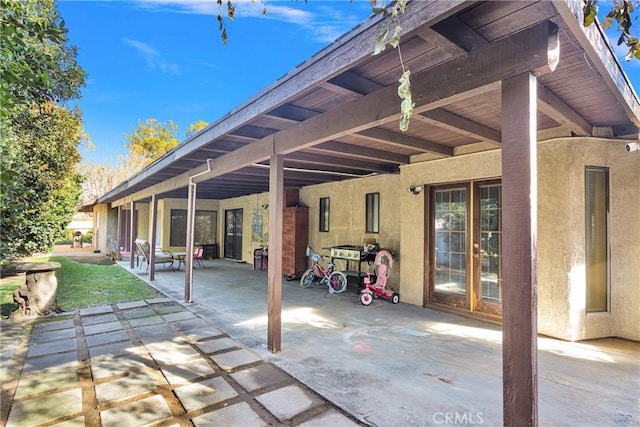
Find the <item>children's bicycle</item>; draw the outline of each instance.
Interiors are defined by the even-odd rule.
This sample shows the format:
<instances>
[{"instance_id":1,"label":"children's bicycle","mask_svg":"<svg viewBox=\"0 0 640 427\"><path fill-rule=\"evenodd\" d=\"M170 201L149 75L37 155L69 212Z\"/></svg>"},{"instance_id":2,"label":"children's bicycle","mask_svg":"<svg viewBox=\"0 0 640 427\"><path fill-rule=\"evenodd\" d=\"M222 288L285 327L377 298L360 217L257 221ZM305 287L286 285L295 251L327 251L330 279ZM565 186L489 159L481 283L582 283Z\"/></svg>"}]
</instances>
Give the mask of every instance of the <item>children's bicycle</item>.
<instances>
[{"instance_id":1,"label":"children's bicycle","mask_svg":"<svg viewBox=\"0 0 640 427\"><path fill-rule=\"evenodd\" d=\"M344 291L347 286L347 279L343 272L333 270L335 266L333 263L327 263L327 267L323 267L320 263L322 256L314 252L310 246L307 246L307 255L312 259L312 265L305 271L300 280L300 285L304 288L309 287L314 281L319 280L317 284L324 284L328 286L329 293L339 293Z\"/></svg>"}]
</instances>

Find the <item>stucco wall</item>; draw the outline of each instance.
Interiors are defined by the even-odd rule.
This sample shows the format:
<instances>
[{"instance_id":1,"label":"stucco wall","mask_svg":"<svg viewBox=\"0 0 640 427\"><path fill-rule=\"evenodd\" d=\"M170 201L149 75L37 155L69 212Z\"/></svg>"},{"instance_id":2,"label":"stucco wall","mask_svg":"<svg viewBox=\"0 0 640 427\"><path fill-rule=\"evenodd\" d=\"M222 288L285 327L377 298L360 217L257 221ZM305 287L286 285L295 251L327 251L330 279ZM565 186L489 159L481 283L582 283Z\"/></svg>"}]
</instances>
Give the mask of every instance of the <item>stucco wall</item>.
<instances>
[{"instance_id":1,"label":"stucco wall","mask_svg":"<svg viewBox=\"0 0 640 427\"><path fill-rule=\"evenodd\" d=\"M401 211L401 200L403 192L400 183L400 175L384 175L305 187L300 190L300 204L309 207L309 244L317 252L329 256L329 250L324 248L340 245L363 245L364 238L374 238L381 247L389 250L394 254L395 260L388 283L388 288L401 291L401 299L403 290L400 286L400 268L402 261L400 254L400 221L405 213ZM380 233L366 233L365 202L367 193L380 193ZM330 197L329 232L319 232L319 198ZM338 270L345 268L344 261L336 261ZM362 263L363 272L368 269L367 263Z\"/></svg>"},{"instance_id":2,"label":"stucco wall","mask_svg":"<svg viewBox=\"0 0 640 427\"><path fill-rule=\"evenodd\" d=\"M617 336L636 340L640 339L640 234L640 185L638 181L640 166L640 156L636 153L626 153L621 141L587 140L572 140L542 143L539 148L539 234L538 249L539 271L539 332L545 334L569 340L580 340L610 336ZM610 256L611 262L610 311L603 313L586 313L585 260L585 166L608 167L610 180Z\"/></svg>"},{"instance_id":3,"label":"stucco wall","mask_svg":"<svg viewBox=\"0 0 640 427\"><path fill-rule=\"evenodd\" d=\"M117 209L111 209L108 204L96 204L93 208L94 231L93 246L95 250L100 250L101 252L107 255L117 240Z\"/></svg>"},{"instance_id":4,"label":"stucco wall","mask_svg":"<svg viewBox=\"0 0 640 427\"><path fill-rule=\"evenodd\" d=\"M159 226L157 230L157 245L165 250L174 251L185 251L185 246L170 246L171 209L187 209L188 205L187 199L180 199L166 198L158 200L158 211L157 211ZM196 210L219 211L220 202L216 200L196 200ZM140 217L139 224L146 223L146 233L140 237L149 239L151 232L151 217L149 208L150 204L146 204L147 207L145 215ZM221 219L220 213L218 211L218 230ZM220 236L219 231L217 236L219 244Z\"/></svg>"},{"instance_id":5,"label":"stucco wall","mask_svg":"<svg viewBox=\"0 0 640 427\"><path fill-rule=\"evenodd\" d=\"M552 141L538 144L538 328L539 333L569 340L579 340L609 336L616 336L636 340L640 339L640 268L640 189L638 182L640 163L637 153L626 153L621 141L581 140ZM426 220L425 204L426 190L414 197L405 190L412 185L442 184L495 178L501 176L501 151L494 151L407 165L401 168L400 194L401 218L401 273L400 284L402 301L422 306L425 296L425 241L424 224ZM584 200L584 174L586 165L610 167L611 312L586 314L585 303L584 231L585 227Z\"/></svg>"},{"instance_id":6,"label":"stucco wall","mask_svg":"<svg viewBox=\"0 0 640 427\"><path fill-rule=\"evenodd\" d=\"M538 328L540 333L568 340L578 340L608 336L640 340L640 199L640 153L625 153L623 142L574 138L539 143L538 154ZM427 188L416 196L406 190L411 186L424 186L500 178L501 172L501 151L494 150L445 159L434 160L402 166L400 174L375 176L305 187L299 191L299 204L309 207L309 244L318 252L328 255L328 247L352 243L360 246L365 238L375 238L381 247L392 250L396 260L388 286L400 292L402 302L423 306L425 298L426 243L425 238ZM584 180L585 166L610 167L611 312L589 314L585 312L585 281L584 248L585 243ZM218 201L198 201L197 209L218 210L218 240L220 256L224 256L224 234L225 211L229 209L243 209L243 241L242 260L253 263L253 250L266 244L268 236L269 211L261 206L268 204L268 193ZM159 231L159 244L172 250L185 250L169 247L170 209L186 209L187 200L162 198L158 203L162 227ZM380 192L380 234L365 234L365 194ZM102 250L107 250L110 235L116 235L115 211L99 205L93 210L109 221L107 229L97 228ZM319 199L323 197L330 197L330 232L319 232ZM262 236L252 237L253 212L262 212ZM151 224L147 218L147 234Z\"/></svg>"},{"instance_id":7,"label":"stucco wall","mask_svg":"<svg viewBox=\"0 0 640 427\"><path fill-rule=\"evenodd\" d=\"M401 277L402 301L418 305L423 305L427 281L425 275L426 252L425 227L427 222L426 201L430 195L426 189L417 195L413 195L406 190L411 186L422 185L422 186L491 179L501 176L501 154L499 150L490 151L463 156L412 164L401 167L401 181L399 186L401 190L401 252L404 262L401 267Z\"/></svg>"},{"instance_id":8,"label":"stucco wall","mask_svg":"<svg viewBox=\"0 0 640 427\"><path fill-rule=\"evenodd\" d=\"M268 205L268 193L260 193L262 194L252 195L219 201L218 226L218 236L220 252L220 256L225 257L224 251L225 233L225 211L233 209L243 209L242 261L253 263L253 254L254 250L267 244L268 235L269 211L261 206ZM254 212L262 215L262 236L252 236L252 225Z\"/></svg>"}]
</instances>

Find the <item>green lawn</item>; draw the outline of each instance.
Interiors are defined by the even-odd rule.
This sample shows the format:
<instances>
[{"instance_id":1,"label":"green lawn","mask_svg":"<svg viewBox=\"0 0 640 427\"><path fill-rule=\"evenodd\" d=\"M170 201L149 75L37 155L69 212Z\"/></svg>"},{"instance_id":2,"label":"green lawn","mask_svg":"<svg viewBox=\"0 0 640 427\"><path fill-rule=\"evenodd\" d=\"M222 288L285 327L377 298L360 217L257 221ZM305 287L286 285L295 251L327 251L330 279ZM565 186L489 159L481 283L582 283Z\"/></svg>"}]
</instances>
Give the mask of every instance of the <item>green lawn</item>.
<instances>
[{"instance_id":1,"label":"green lawn","mask_svg":"<svg viewBox=\"0 0 640 427\"><path fill-rule=\"evenodd\" d=\"M62 311L72 311L80 308L160 297L163 295L129 272L117 265L98 265L78 262L67 257L55 256L44 256L29 259L33 261L53 261L61 263L61 268L56 271L56 275L58 283L57 296L57 303ZM0 287L0 315L5 316L15 309L12 295L14 290L24 281L24 277L13 279L5 279Z\"/></svg>"}]
</instances>

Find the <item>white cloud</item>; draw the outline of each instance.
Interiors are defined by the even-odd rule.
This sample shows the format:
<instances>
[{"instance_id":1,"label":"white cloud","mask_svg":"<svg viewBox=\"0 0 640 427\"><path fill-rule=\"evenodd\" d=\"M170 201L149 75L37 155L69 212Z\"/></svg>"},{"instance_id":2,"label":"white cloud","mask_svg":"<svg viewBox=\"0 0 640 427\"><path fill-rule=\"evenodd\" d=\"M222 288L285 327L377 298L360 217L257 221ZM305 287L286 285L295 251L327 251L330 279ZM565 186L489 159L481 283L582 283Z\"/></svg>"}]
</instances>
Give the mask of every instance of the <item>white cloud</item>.
<instances>
[{"instance_id":1,"label":"white cloud","mask_svg":"<svg viewBox=\"0 0 640 427\"><path fill-rule=\"evenodd\" d=\"M180 74L179 65L165 61L160 52L149 45L143 42L127 38L122 38L122 41L126 44L134 48L145 60L149 68L160 71L165 74L176 75Z\"/></svg>"},{"instance_id":2,"label":"white cloud","mask_svg":"<svg viewBox=\"0 0 640 427\"><path fill-rule=\"evenodd\" d=\"M317 42L330 43L368 17L366 13L360 17L360 12L349 13L349 0L335 1L335 7L313 5L312 2L292 2L297 5L294 7L283 5L284 2L270 1L265 3L248 0L233 0L236 18L262 17L267 19L285 22L298 25L308 32L310 38ZM227 16L226 2L219 8L214 0L137 0L135 4L139 7L152 11L161 12L169 12L215 16L221 13L223 17ZM266 4L267 14L263 14L263 9Z\"/></svg>"}]
</instances>

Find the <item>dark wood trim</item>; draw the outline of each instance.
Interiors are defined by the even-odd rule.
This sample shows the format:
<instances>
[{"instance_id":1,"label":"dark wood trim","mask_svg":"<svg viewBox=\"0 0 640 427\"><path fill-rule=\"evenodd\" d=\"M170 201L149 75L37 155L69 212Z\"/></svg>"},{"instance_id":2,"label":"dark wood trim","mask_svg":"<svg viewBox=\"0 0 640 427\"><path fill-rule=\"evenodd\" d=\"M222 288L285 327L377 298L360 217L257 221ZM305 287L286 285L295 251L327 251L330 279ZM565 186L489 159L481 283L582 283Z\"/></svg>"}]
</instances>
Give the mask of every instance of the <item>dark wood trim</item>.
<instances>
[{"instance_id":1,"label":"dark wood trim","mask_svg":"<svg viewBox=\"0 0 640 427\"><path fill-rule=\"evenodd\" d=\"M493 302L481 299L482 287L481 279L482 257L479 253L481 247L481 228L480 223L481 219L480 215L481 211L481 201L480 191L482 187L494 185L501 185L501 180L474 181L473 185L474 189L473 212L473 225L474 223L472 248L473 254L473 273L474 301L472 301L472 311L475 311L500 317L502 316L502 303ZM477 241L480 245L477 254L473 244Z\"/></svg>"},{"instance_id":2,"label":"dark wood trim","mask_svg":"<svg viewBox=\"0 0 640 427\"><path fill-rule=\"evenodd\" d=\"M429 302L444 304L469 310L468 296L471 289L471 278L469 274L465 275L465 296L441 293L435 291L435 269L436 263L435 258L435 233L431 233L429 250L430 258L430 262L432 266L429 281ZM434 200L436 191L452 189L464 189L467 195L466 200L466 215L468 220L471 214L470 199L469 195L471 186L469 182L457 183L431 186L429 194L430 204L429 216L426 224L431 231L435 212L435 204ZM470 245L470 234L468 229L465 234L465 241L464 246L466 249L466 266L469 266L471 262L471 255L468 249Z\"/></svg>"},{"instance_id":3,"label":"dark wood trim","mask_svg":"<svg viewBox=\"0 0 640 427\"><path fill-rule=\"evenodd\" d=\"M537 328L537 164L537 145L536 136L537 114L536 77L530 72L502 81L502 125L503 147L502 151L503 244L503 420L504 426L536 426L538 422Z\"/></svg>"},{"instance_id":4,"label":"dark wood trim","mask_svg":"<svg viewBox=\"0 0 640 427\"><path fill-rule=\"evenodd\" d=\"M272 154L270 158L269 203L269 247L268 270L268 310L267 339L268 349L274 354L281 351L281 320L282 292L283 224L284 192L284 160L282 155Z\"/></svg>"}]
</instances>

